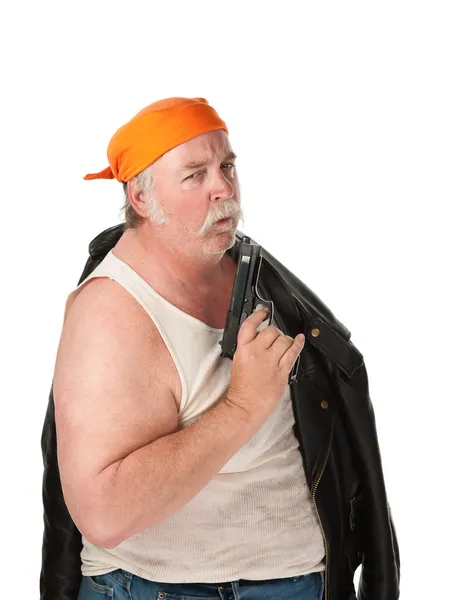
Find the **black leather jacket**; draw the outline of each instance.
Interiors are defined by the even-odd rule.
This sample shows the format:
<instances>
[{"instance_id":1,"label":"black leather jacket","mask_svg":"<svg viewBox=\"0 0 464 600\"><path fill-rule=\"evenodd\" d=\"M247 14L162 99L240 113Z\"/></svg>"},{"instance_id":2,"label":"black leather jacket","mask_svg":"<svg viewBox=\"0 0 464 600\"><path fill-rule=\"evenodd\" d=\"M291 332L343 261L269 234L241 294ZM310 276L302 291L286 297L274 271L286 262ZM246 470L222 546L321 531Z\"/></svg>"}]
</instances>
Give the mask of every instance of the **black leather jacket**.
<instances>
[{"instance_id":1,"label":"black leather jacket","mask_svg":"<svg viewBox=\"0 0 464 600\"><path fill-rule=\"evenodd\" d=\"M276 326L292 337L304 330L307 340L300 357L297 379L290 387L295 420L295 434L299 442L308 486L322 527L326 551L326 581L325 600L356 600L353 578L354 571L362 563L358 600L396 600L399 596L400 559L396 535L386 494L373 410L369 394L367 374L362 355L350 341L350 332L315 294L262 247L262 261L258 289L260 296L274 300ZM81 535L70 516L63 498L57 461L53 395L51 390L41 439L44 464L43 489L44 531L40 585L41 600L76 600L81 579ZM91 242L89 248L90 255L79 282L88 276L123 234L123 225L118 225L104 231ZM237 231L235 246L228 251L237 261L239 243L243 234Z\"/></svg>"}]
</instances>

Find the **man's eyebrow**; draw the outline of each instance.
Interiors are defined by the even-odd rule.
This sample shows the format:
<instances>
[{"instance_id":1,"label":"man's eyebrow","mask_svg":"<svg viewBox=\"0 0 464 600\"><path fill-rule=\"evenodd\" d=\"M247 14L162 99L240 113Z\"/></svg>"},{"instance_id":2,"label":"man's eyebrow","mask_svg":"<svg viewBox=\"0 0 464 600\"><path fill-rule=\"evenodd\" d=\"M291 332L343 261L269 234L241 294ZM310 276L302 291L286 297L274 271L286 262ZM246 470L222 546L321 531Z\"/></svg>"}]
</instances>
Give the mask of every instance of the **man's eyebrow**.
<instances>
[{"instance_id":1,"label":"man's eyebrow","mask_svg":"<svg viewBox=\"0 0 464 600\"><path fill-rule=\"evenodd\" d=\"M208 161L193 161L184 164L180 166L179 171L198 168L202 167L206 165ZM238 156L232 151L227 154L227 155L222 161L222 162L230 160L235 160Z\"/></svg>"}]
</instances>

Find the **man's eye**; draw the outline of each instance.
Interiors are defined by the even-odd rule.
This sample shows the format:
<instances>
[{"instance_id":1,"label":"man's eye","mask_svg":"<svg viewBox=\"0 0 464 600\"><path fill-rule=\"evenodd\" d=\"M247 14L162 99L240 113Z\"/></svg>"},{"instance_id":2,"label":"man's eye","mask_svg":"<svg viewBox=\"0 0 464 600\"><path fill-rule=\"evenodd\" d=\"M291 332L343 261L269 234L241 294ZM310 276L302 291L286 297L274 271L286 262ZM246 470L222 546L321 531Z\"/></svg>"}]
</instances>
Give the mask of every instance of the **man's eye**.
<instances>
[{"instance_id":1,"label":"man's eye","mask_svg":"<svg viewBox=\"0 0 464 600\"><path fill-rule=\"evenodd\" d=\"M195 176L202 173L202 171L198 171L186 177L186 179L191 179L195 178Z\"/></svg>"},{"instance_id":2,"label":"man's eye","mask_svg":"<svg viewBox=\"0 0 464 600\"><path fill-rule=\"evenodd\" d=\"M195 172L185 178L187 180L197 178L197 176L203 174L204 171L200 170L200 171ZM222 166L222 168L232 169L235 168L235 164L233 163L224 163Z\"/></svg>"}]
</instances>

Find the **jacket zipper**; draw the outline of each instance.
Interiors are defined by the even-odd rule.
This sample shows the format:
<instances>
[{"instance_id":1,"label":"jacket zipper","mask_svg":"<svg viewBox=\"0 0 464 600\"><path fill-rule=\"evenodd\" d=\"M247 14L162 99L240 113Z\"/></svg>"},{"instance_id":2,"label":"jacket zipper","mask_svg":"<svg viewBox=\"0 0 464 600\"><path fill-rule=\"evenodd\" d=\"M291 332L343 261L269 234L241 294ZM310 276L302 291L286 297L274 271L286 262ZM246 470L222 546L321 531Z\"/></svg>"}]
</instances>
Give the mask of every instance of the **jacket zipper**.
<instances>
[{"instance_id":1,"label":"jacket zipper","mask_svg":"<svg viewBox=\"0 0 464 600\"><path fill-rule=\"evenodd\" d=\"M334 421L332 418L332 423L330 437L328 446L326 454L320 471L317 477L314 485L312 491L312 498L323 537L326 555L326 567L325 571L324 594L324 599L327 600L329 596L328 591L328 582L329 560L328 544L318 509L315 497L316 491L325 469L327 464L331 448L333 438L334 426Z\"/></svg>"}]
</instances>

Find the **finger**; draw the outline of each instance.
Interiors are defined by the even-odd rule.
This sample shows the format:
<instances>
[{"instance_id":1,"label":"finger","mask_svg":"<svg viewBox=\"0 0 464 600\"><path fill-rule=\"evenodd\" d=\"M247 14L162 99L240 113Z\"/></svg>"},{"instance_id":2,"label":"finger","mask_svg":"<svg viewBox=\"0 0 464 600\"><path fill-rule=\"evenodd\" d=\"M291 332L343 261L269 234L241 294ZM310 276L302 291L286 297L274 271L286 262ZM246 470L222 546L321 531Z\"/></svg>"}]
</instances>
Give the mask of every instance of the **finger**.
<instances>
[{"instance_id":1,"label":"finger","mask_svg":"<svg viewBox=\"0 0 464 600\"><path fill-rule=\"evenodd\" d=\"M279 362L279 367L290 371L297 359L305 344L305 336L301 334L296 336L292 343L283 355Z\"/></svg>"},{"instance_id":2,"label":"finger","mask_svg":"<svg viewBox=\"0 0 464 600\"><path fill-rule=\"evenodd\" d=\"M284 354L292 345L294 341L292 337L282 334L275 338L274 342L270 348L271 351L275 352L279 361Z\"/></svg>"},{"instance_id":3,"label":"finger","mask_svg":"<svg viewBox=\"0 0 464 600\"><path fill-rule=\"evenodd\" d=\"M262 322L267 318L269 313L268 309L262 309L254 312L245 319L242 324L239 330L237 338L237 342L242 344L247 343L251 341L256 338L257 333L257 329Z\"/></svg>"},{"instance_id":4,"label":"finger","mask_svg":"<svg viewBox=\"0 0 464 600\"><path fill-rule=\"evenodd\" d=\"M284 335L283 332L273 325L269 325L261 329L258 329L257 341L262 347L269 348L279 336Z\"/></svg>"},{"instance_id":5,"label":"finger","mask_svg":"<svg viewBox=\"0 0 464 600\"><path fill-rule=\"evenodd\" d=\"M270 325L261 331L260 331L256 339L256 343L265 349L269 349L276 343L279 338L285 339L287 338L292 343L294 339L287 336L279 329L272 325Z\"/></svg>"}]
</instances>

